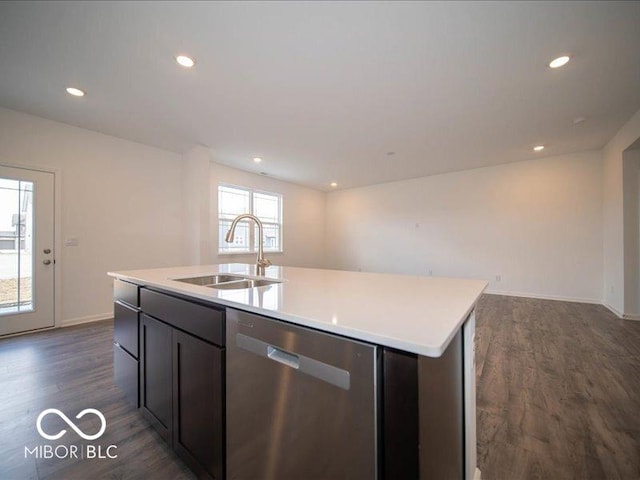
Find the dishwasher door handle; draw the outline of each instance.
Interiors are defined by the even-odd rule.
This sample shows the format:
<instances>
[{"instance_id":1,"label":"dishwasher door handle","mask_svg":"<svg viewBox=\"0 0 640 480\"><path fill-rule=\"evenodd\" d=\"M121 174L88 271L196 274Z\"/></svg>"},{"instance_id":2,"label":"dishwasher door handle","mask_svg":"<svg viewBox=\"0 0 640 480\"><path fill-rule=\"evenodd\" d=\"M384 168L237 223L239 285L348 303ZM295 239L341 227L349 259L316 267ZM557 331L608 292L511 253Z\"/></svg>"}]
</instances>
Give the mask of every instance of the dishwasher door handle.
<instances>
[{"instance_id":1,"label":"dishwasher door handle","mask_svg":"<svg viewBox=\"0 0 640 480\"><path fill-rule=\"evenodd\" d=\"M298 369L299 367L299 358L298 356L285 351L279 349L271 345L268 345L267 350L267 354L268 358L293 368Z\"/></svg>"},{"instance_id":2,"label":"dishwasher door handle","mask_svg":"<svg viewBox=\"0 0 640 480\"><path fill-rule=\"evenodd\" d=\"M295 369L300 372L336 386L345 390L350 390L350 374L348 371L306 356L301 355L288 352L258 339L237 332L236 337L236 346L257 355L282 364Z\"/></svg>"}]
</instances>

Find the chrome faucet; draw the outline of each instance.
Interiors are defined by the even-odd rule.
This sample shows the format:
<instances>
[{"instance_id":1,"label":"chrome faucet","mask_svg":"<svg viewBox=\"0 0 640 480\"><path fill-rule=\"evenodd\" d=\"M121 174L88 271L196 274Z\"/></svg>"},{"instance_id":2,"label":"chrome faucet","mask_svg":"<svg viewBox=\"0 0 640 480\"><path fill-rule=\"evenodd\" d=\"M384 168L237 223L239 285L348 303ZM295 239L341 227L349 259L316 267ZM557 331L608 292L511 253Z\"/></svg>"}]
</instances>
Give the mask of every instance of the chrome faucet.
<instances>
[{"instance_id":1,"label":"chrome faucet","mask_svg":"<svg viewBox=\"0 0 640 480\"><path fill-rule=\"evenodd\" d=\"M251 219L258 225L258 248L256 265L257 269L257 275L265 275L265 268L273 264L269 260L264 258L263 243L263 226L261 221L256 216L249 214L241 214L234 219L226 235L225 240L228 243L232 243L234 240L235 229L239 221L243 219Z\"/></svg>"}]
</instances>

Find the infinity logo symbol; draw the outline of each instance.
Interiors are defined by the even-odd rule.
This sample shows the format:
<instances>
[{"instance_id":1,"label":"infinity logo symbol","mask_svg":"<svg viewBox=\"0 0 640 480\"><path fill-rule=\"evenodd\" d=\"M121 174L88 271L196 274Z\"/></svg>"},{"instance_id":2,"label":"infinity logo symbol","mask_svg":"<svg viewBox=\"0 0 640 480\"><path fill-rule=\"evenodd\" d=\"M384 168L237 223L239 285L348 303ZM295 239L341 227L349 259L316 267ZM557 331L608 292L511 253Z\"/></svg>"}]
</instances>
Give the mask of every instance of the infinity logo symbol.
<instances>
[{"instance_id":1,"label":"infinity logo symbol","mask_svg":"<svg viewBox=\"0 0 640 480\"><path fill-rule=\"evenodd\" d=\"M44 410L40 413L37 419L36 426L39 434L44 438L50 440L56 440L63 436L68 431L65 429L61 430L60 432L54 435L50 435L44 432L41 425L42 419L49 414L56 414L63 420L81 437L86 440L94 440L102 436L106 428L106 420L103 414L98 410L91 408L86 409L81 411L76 417L78 419L89 413L95 414L101 421L101 427L97 434L91 435L87 435L78 428L64 413L59 410L54 408Z\"/></svg>"}]
</instances>

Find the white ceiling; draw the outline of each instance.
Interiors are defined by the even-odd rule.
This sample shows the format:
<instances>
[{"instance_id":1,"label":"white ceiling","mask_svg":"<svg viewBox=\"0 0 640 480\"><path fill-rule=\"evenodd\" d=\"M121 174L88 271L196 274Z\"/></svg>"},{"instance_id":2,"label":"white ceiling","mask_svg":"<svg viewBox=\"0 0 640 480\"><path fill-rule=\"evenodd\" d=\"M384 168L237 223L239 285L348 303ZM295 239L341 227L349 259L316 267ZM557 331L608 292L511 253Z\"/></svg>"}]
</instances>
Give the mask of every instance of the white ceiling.
<instances>
[{"instance_id":1,"label":"white ceiling","mask_svg":"<svg viewBox=\"0 0 640 480\"><path fill-rule=\"evenodd\" d=\"M195 145L207 145L218 162L251 171L264 171L275 177L323 189L333 180L345 188L602 147L635 111L640 110L640 2L440 3L436 2L194 3L10 2L0 4L0 105L181 153ZM173 57L181 52L193 56L198 63L192 71L178 67ZM574 58L565 68L551 71L545 64L565 52ZM87 90L87 96L79 100L64 93L69 84ZM532 153L533 145L548 145L542 154ZM265 159L258 167L251 160L255 155ZM573 125L573 118L586 116L584 123Z\"/></svg>"}]
</instances>

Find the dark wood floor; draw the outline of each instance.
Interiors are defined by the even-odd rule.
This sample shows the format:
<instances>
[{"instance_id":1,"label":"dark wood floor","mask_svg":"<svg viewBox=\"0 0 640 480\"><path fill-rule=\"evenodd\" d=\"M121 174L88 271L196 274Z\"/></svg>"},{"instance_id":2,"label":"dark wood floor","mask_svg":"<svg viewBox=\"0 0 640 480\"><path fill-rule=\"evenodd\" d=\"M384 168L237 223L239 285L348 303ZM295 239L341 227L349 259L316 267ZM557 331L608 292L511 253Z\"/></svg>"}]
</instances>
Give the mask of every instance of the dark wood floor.
<instances>
[{"instance_id":1,"label":"dark wood floor","mask_svg":"<svg viewBox=\"0 0 640 480\"><path fill-rule=\"evenodd\" d=\"M485 480L550 479L640 479L640 322L620 321L602 306L486 295L480 301L477 314L478 438L479 467ZM134 409L127 406L122 395L112 381L112 321L90 324L0 340L0 479L186 479L194 477ZM37 433L35 426L37 415L46 408L59 408L72 417L84 408L96 408L105 414L108 424L106 432L95 444L117 445L118 458L85 460L24 459L24 447L47 443L83 443L72 430L62 440L46 442ZM53 433L68 426L47 416L46 430ZM77 423L88 433L98 428L89 415Z\"/></svg>"},{"instance_id":2,"label":"dark wood floor","mask_svg":"<svg viewBox=\"0 0 640 480\"><path fill-rule=\"evenodd\" d=\"M113 327L112 320L48 331L0 340L0 479L71 479L86 480L109 479L188 479L195 478L183 463L171 452L134 408L129 407L119 389L113 383L112 355ZM48 443L54 445L91 443L105 446L117 444L118 459L85 459L81 461L25 458L24 448ZM102 438L87 443L54 415L48 415L43 421L44 430L52 435L64 428L70 431L58 440L49 442L41 438L36 429L36 418L45 408L59 408L85 432L94 433L101 427L95 416L90 414L78 421L73 418L84 408L96 408L106 416L107 428Z\"/></svg>"},{"instance_id":3,"label":"dark wood floor","mask_svg":"<svg viewBox=\"0 0 640 480\"><path fill-rule=\"evenodd\" d=\"M485 295L479 303L477 312L478 456L483 479L492 480L535 479L640 479L640 322L620 320L602 306L501 296Z\"/></svg>"}]
</instances>

